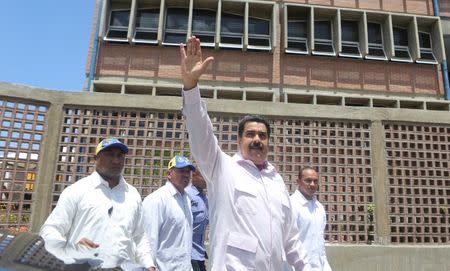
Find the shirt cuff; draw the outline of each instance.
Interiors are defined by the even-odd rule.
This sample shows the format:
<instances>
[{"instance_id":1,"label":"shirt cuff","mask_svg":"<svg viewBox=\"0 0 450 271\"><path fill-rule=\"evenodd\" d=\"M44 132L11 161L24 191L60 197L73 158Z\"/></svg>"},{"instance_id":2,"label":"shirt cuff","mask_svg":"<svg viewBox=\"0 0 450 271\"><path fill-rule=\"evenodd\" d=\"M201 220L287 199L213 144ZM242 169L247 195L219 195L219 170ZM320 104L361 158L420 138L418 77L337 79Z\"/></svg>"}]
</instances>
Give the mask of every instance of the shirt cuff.
<instances>
[{"instance_id":1,"label":"shirt cuff","mask_svg":"<svg viewBox=\"0 0 450 271\"><path fill-rule=\"evenodd\" d=\"M199 103L201 99L200 96L200 92L198 86L198 85L192 89L188 90L182 90L183 99L183 103L186 104L195 104Z\"/></svg>"}]
</instances>

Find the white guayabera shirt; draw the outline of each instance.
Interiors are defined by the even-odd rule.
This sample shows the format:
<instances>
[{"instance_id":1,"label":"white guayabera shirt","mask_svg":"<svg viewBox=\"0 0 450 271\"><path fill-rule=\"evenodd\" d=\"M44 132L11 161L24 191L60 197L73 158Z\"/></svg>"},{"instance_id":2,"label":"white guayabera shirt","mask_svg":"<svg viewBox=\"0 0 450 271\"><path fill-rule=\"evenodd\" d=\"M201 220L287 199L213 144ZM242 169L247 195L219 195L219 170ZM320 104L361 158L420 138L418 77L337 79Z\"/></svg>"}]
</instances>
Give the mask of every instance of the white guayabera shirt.
<instances>
[{"instance_id":1,"label":"white guayabera shirt","mask_svg":"<svg viewBox=\"0 0 450 271\"><path fill-rule=\"evenodd\" d=\"M311 200L306 199L300 191L296 190L290 197L292 206L296 219L297 225L300 231L300 237L308 253L309 259L313 271L332 271L327 259L325 247L324 232L326 224L326 214L323 206L315 197Z\"/></svg>"},{"instance_id":2,"label":"white guayabera shirt","mask_svg":"<svg viewBox=\"0 0 450 271\"><path fill-rule=\"evenodd\" d=\"M192 239L193 232L192 223L192 216L190 202L187 193L180 194L169 180L166 184L146 197L143 202L144 225L154 257L155 262L158 270L165 271L187 271L191 270L191 261Z\"/></svg>"},{"instance_id":3,"label":"white guayabera shirt","mask_svg":"<svg viewBox=\"0 0 450 271\"><path fill-rule=\"evenodd\" d=\"M204 104L201 100L198 87L188 91L183 91L183 113L186 118L191 151L207 183L210 212L210 250L209 266L210 270L246 270L273 271L282 270L285 259L298 270L310 270L305 251L299 238L298 230L292 215L288 192L281 177L270 163L266 162L266 168L260 171L251 161L246 160L238 153L231 157L223 152L218 145L213 132L213 128Z\"/></svg>"},{"instance_id":4,"label":"white guayabera shirt","mask_svg":"<svg viewBox=\"0 0 450 271\"><path fill-rule=\"evenodd\" d=\"M80 263L89 259L90 263L106 268L112 268L132 263L137 263L147 268L154 266L148 241L142 225L142 206L140 194L134 187L126 183L122 176L118 185L111 189L108 183L95 171L90 175L76 182L65 189L62 193L55 208L41 228L40 233L45 242L45 247L48 251L67 264ZM100 246L94 249L78 244L81 238L88 238Z\"/></svg>"}]
</instances>

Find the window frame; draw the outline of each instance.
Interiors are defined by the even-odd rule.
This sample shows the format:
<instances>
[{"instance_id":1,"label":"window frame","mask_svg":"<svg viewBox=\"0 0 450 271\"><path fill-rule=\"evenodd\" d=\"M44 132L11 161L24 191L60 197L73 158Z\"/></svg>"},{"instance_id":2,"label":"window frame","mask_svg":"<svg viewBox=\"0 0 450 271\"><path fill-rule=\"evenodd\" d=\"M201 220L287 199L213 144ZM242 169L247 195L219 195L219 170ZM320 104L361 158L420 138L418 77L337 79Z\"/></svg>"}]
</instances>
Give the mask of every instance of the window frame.
<instances>
[{"instance_id":1,"label":"window frame","mask_svg":"<svg viewBox=\"0 0 450 271\"><path fill-rule=\"evenodd\" d=\"M129 25L131 14L131 10L129 9L111 9L109 15L109 20L107 30L105 35L104 38L105 41L120 42L128 42L128 33ZM111 26L111 21L113 17L113 12L122 12L124 11L128 11L128 24L125 26ZM109 37L109 35L111 31L121 31L125 33L125 37L123 38Z\"/></svg>"},{"instance_id":2,"label":"window frame","mask_svg":"<svg viewBox=\"0 0 450 271\"><path fill-rule=\"evenodd\" d=\"M238 49L242 49L244 45L245 17L245 15L227 12L222 12L221 15L220 36L219 47L221 48ZM242 18L242 31L241 35L231 32L222 32L222 24L223 22L224 14L240 17ZM241 39L241 43L240 44L223 42L223 37L236 38Z\"/></svg>"},{"instance_id":3,"label":"window frame","mask_svg":"<svg viewBox=\"0 0 450 271\"><path fill-rule=\"evenodd\" d=\"M195 9L193 10L192 23L192 35L194 35L202 40L201 46L204 47L215 47L216 39L216 35L217 15L217 11L213 9L205 9L201 8L203 9ZM214 29L211 33L211 31L203 31L205 30L196 31L194 30L195 12L197 11L203 11L210 12L214 13ZM202 38L205 36L212 36L212 38L213 42L204 42Z\"/></svg>"},{"instance_id":4,"label":"window frame","mask_svg":"<svg viewBox=\"0 0 450 271\"><path fill-rule=\"evenodd\" d=\"M393 26L392 28L394 48L394 54L391 58L392 61L400 62L411 63L413 62L412 57L409 46L408 37L408 30L406 27L398 26ZM396 45L395 42L395 37L394 33L395 29L402 29L405 31L406 31L407 38L406 39L407 46L401 45ZM397 50L405 52L407 52L409 56L409 58L398 57L396 54L396 52Z\"/></svg>"},{"instance_id":5,"label":"window frame","mask_svg":"<svg viewBox=\"0 0 450 271\"><path fill-rule=\"evenodd\" d=\"M302 54L305 55L309 54L308 39L308 20L288 20L287 23L287 34L286 32L287 38L287 42L285 50L286 53L298 54ZM289 24L290 22L295 23L305 23L305 29L306 37L290 37L289 34ZM305 51L298 49L290 49L294 47L289 47L289 42L300 43L304 43L306 50L307 51Z\"/></svg>"},{"instance_id":6,"label":"window frame","mask_svg":"<svg viewBox=\"0 0 450 271\"><path fill-rule=\"evenodd\" d=\"M134 35L132 41L135 43L154 44L158 44L158 37L159 19L161 10L158 8L141 8L143 9L138 9L136 13L136 18ZM158 25L156 28L138 27L137 27L139 16L138 17L139 12L145 11L148 10L157 10L158 12ZM152 33L156 34L156 39L146 39L136 38L137 33L139 32L148 33Z\"/></svg>"},{"instance_id":7,"label":"window frame","mask_svg":"<svg viewBox=\"0 0 450 271\"><path fill-rule=\"evenodd\" d=\"M347 20L341 20L341 52L339 52L339 56L353 58L362 58L362 55L360 45L360 40L358 28L359 21ZM357 29L356 33L358 37L358 41L344 41L343 36L344 33L342 25L343 22L349 22L356 23L356 27ZM343 46L351 48L356 48L358 52L357 54L355 53L351 53L343 52Z\"/></svg>"},{"instance_id":8,"label":"window frame","mask_svg":"<svg viewBox=\"0 0 450 271\"><path fill-rule=\"evenodd\" d=\"M314 49L312 52L313 55L332 56L336 56L336 51L334 47L333 40L333 23L331 19L323 19L325 20L319 19L321 20L316 20L312 23L314 23L314 34L313 32L314 40ZM330 40L324 39L317 39L315 33L316 35L316 22L325 22L329 22L330 28ZM318 43L326 45L331 45L332 51L333 52L321 51L317 51L316 48L316 44ZM326 43L330 42L329 43L329 44Z\"/></svg>"},{"instance_id":9,"label":"window frame","mask_svg":"<svg viewBox=\"0 0 450 271\"><path fill-rule=\"evenodd\" d=\"M377 43L371 43L369 40L369 36L367 40L368 47L368 51L366 55L365 56L366 59L373 60L382 60L384 61L388 59L387 56L384 46L385 42L384 41L383 31L383 27L381 23L377 22L367 22L367 28L366 30L368 35L369 31L369 24L376 24L379 26L380 30L381 40L381 44ZM374 47L374 49L378 49L382 50L384 56L383 57L369 54L371 47Z\"/></svg>"},{"instance_id":10,"label":"window frame","mask_svg":"<svg viewBox=\"0 0 450 271\"><path fill-rule=\"evenodd\" d=\"M162 43L163 45L174 46L179 46L180 43L186 43L188 31L189 31L189 8L171 7L169 7L165 9L165 10L164 31L162 39ZM168 11L172 9L175 10L185 10L187 11L186 15L187 21L185 30L173 29L168 29L167 26L167 22L169 13ZM175 35L179 34L183 34L183 32L185 36L184 40L179 43L177 42L166 42L166 35L169 34L175 34Z\"/></svg>"},{"instance_id":11,"label":"window frame","mask_svg":"<svg viewBox=\"0 0 450 271\"><path fill-rule=\"evenodd\" d=\"M247 49L253 50L266 51L271 51L272 49L271 39L272 33L272 29L271 24L272 26L272 20L270 17L269 19L265 18L257 17L253 16L249 16L248 19L248 24L250 23L250 19L254 19L262 21L266 21L268 25L268 34L258 34L250 33L250 29L248 27L248 40ZM261 45L256 45L250 44L250 39L254 39L267 40L268 45L267 46Z\"/></svg>"},{"instance_id":12,"label":"window frame","mask_svg":"<svg viewBox=\"0 0 450 271\"><path fill-rule=\"evenodd\" d=\"M434 54L433 49L433 45L432 36L430 32L420 31L418 31L419 46L420 56L416 61L417 63L424 64L438 64L436 57ZM428 47L421 47L420 39L420 35L423 34L425 34L429 36L430 45L429 49ZM422 52L429 53L433 58L433 60L429 59L423 59L422 56Z\"/></svg>"}]
</instances>

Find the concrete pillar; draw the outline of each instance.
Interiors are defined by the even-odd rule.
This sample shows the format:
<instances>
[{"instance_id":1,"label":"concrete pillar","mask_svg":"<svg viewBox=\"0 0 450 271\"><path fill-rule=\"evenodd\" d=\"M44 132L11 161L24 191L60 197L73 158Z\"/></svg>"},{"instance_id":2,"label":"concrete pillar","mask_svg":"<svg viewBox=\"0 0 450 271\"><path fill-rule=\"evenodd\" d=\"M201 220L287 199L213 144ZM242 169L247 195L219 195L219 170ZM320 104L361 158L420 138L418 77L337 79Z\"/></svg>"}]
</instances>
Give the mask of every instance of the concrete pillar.
<instances>
[{"instance_id":1,"label":"concrete pillar","mask_svg":"<svg viewBox=\"0 0 450 271\"><path fill-rule=\"evenodd\" d=\"M33 200L31 216L31 223L30 232L38 232L41 226L45 221L51 211L52 195L55 171L59 151L58 150L58 145L62 123L63 123L63 104L51 104L49 108L45 129L46 133L43 139L38 167L38 170L36 178L36 189Z\"/></svg>"},{"instance_id":2,"label":"concrete pillar","mask_svg":"<svg viewBox=\"0 0 450 271\"><path fill-rule=\"evenodd\" d=\"M382 244L387 244L389 237L389 226L388 207L387 184L387 172L386 153L384 135L384 129L383 124L380 120L372 121L371 133L372 131L372 143L371 147L372 159L373 181L375 212L375 217L376 237L375 242Z\"/></svg>"}]
</instances>

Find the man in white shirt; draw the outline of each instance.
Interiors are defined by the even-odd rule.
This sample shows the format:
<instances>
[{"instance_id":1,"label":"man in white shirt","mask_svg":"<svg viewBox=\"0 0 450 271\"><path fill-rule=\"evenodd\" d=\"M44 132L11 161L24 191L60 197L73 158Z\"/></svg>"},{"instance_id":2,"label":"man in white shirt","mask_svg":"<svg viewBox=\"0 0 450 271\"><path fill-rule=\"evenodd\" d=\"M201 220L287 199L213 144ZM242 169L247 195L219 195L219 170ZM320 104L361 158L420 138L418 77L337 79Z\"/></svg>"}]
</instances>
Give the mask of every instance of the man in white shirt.
<instances>
[{"instance_id":1,"label":"man in white shirt","mask_svg":"<svg viewBox=\"0 0 450 271\"><path fill-rule=\"evenodd\" d=\"M191 151L198 164L200 170L207 183L210 213L210 245L209 270L247 270L270 271L282 270L285 259L298 270L310 270L305 251L302 246L292 212L288 193L281 177L267 160L270 131L269 123L263 118L256 116L247 116L239 123L238 140L239 151L232 157L226 154L220 149L204 104L201 100L197 84L200 77L212 61L212 56L203 60L201 52L200 40L194 37L189 37L186 51L184 45L180 44L181 64L181 72L183 83L183 113L186 119Z\"/></svg>"},{"instance_id":2,"label":"man in white shirt","mask_svg":"<svg viewBox=\"0 0 450 271\"><path fill-rule=\"evenodd\" d=\"M312 167L306 167L301 169L297 180L298 188L290 197L293 211L296 218L297 224L300 231L300 238L306 248L311 266L313 271L332 271L326 256L324 234L326 223L326 214L323 206L317 199L315 195L318 189L319 175Z\"/></svg>"},{"instance_id":3,"label":"man in white shirt","mask_svg":"<svg viewBox=\"0 0 450 271\"><path fill-rule=\"evenodd\" d=\"M62 192L55 208L41 228L40 233L45 242L45 249L67 264L66 270L88 270L92 268L98 268L107 269L119 267L125 268L139 266L144 267L148 270L155 270L150 248L142 224L142 206L141 197L137 190L125 181L121 174L124 166L125 156L128 151L128 147L116 138L106 138L97 145L95 156L95 171L90 175L76 182L68 187Z\"/></svg>"},{"instance_id":4,"label":"man in white shirt","mask_svg":"<svg viewBox=\"0 0 450 271\"><path fill-rule=\"evenodd\" d=\"M191 261L192 233L192 218L190 202L187 194L184 190L190 182L190 173L196 169L187 158L183 156L178 155L171 159L168 165L168 180L166 184L146 197L143 202L144 225L154 257L157 269L163 271L173 271L178 270L183 271L192 270Z\"/></svg>"}]
</instances>

